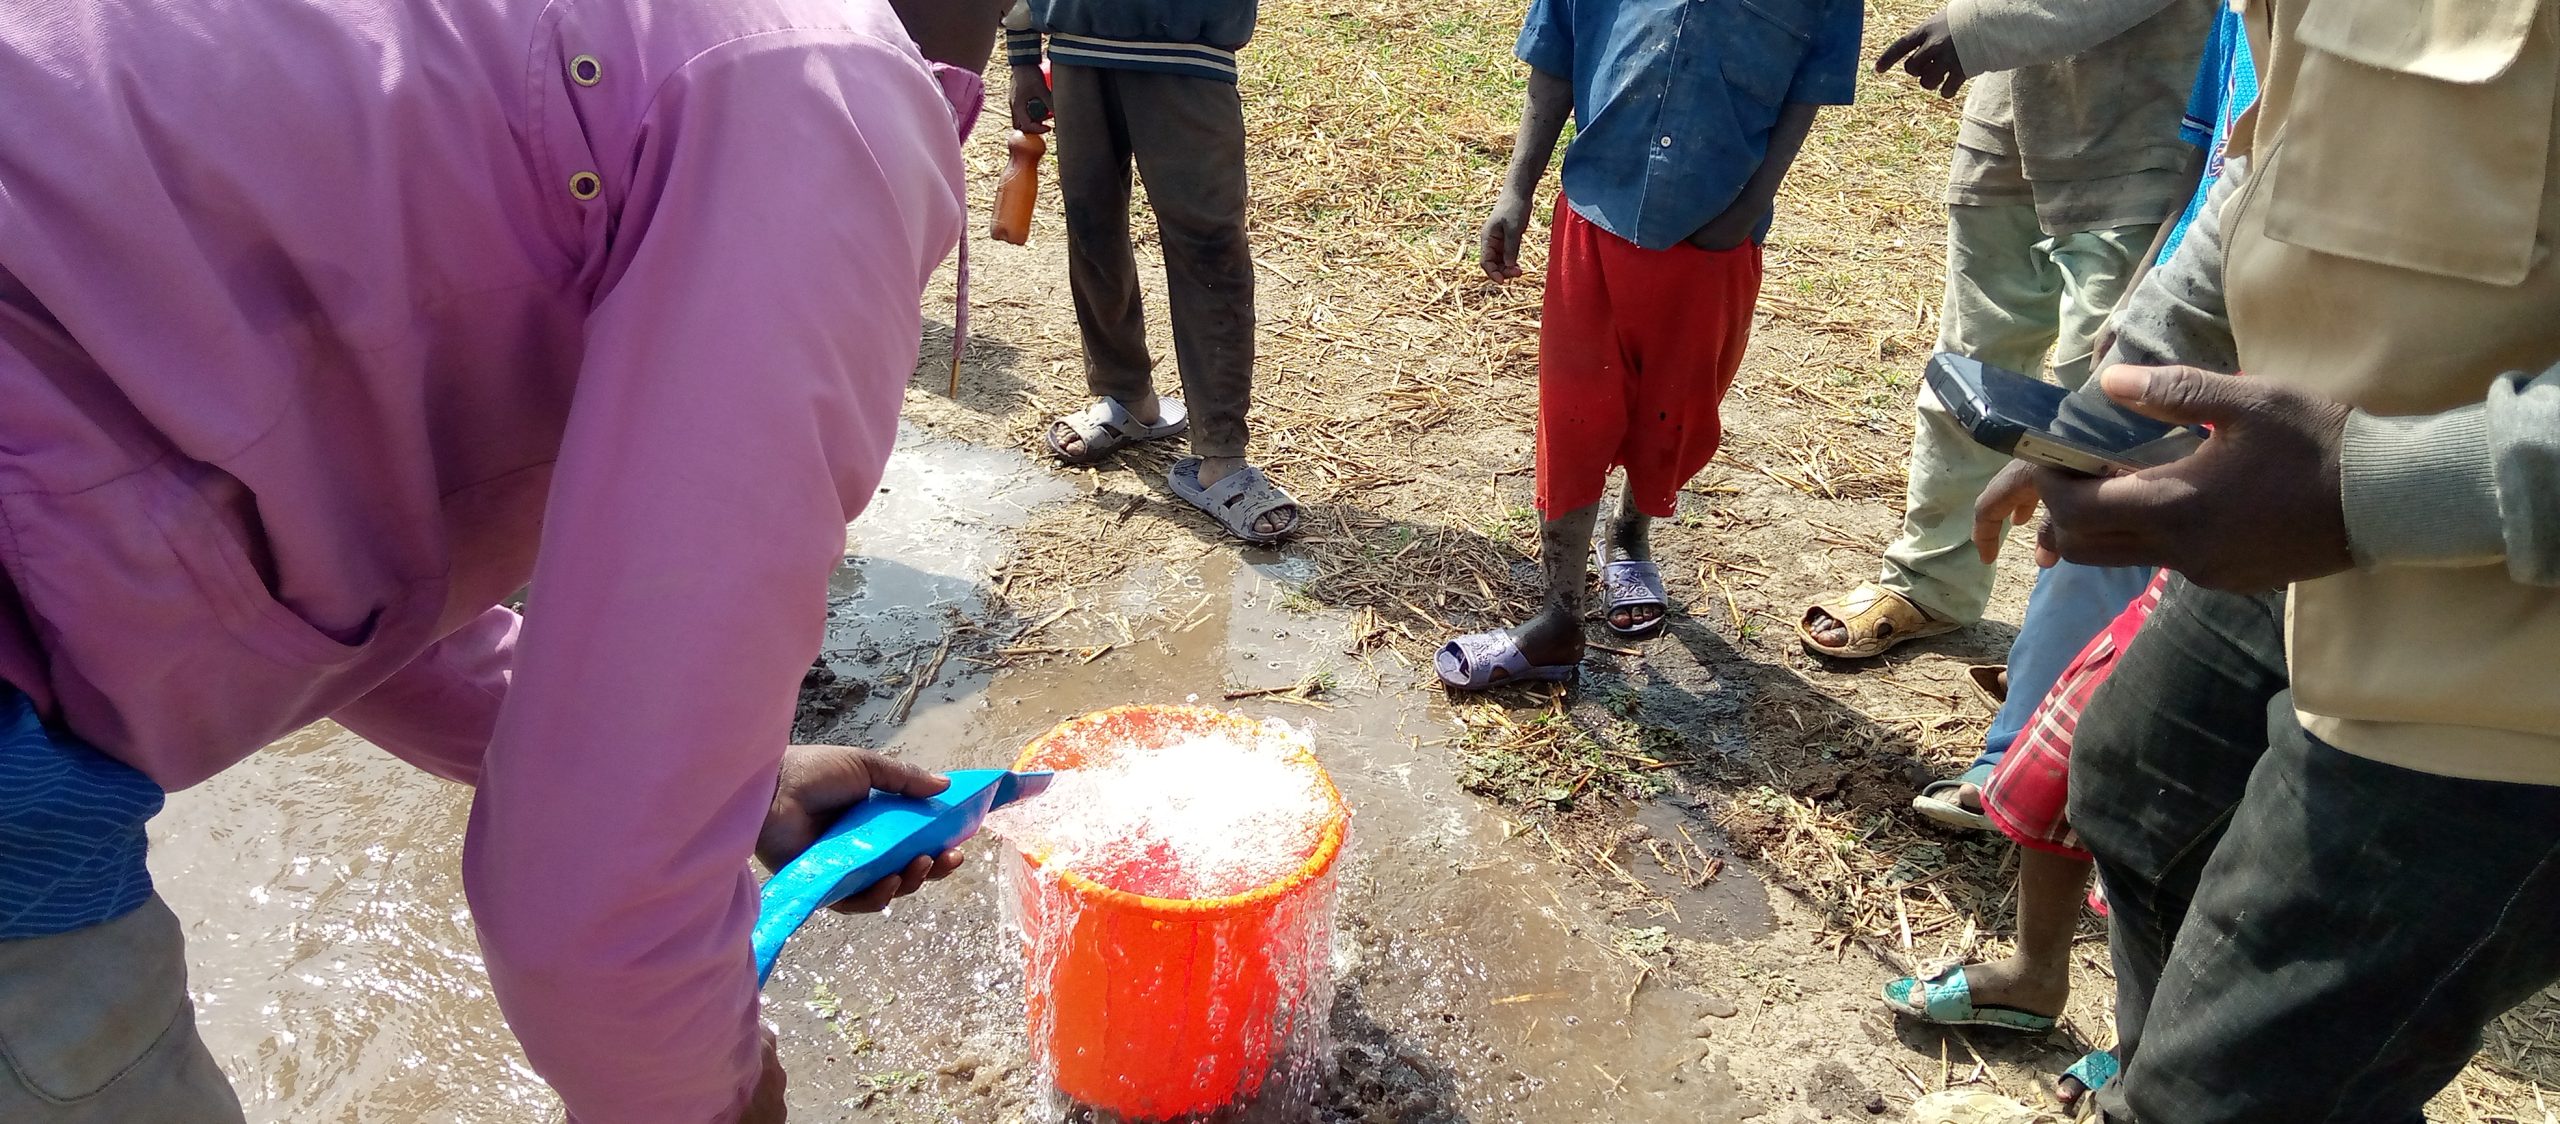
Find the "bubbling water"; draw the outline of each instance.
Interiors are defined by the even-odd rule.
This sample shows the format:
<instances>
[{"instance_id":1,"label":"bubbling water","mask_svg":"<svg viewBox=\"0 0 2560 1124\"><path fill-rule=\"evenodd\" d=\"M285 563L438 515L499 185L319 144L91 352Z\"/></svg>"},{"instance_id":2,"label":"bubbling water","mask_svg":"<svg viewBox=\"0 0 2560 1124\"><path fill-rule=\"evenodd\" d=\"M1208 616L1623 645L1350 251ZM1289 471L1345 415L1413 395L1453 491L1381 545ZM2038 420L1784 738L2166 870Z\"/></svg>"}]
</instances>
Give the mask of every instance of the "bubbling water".
<instances>
[{"instance_id":1,"label":"bubbling water","mask_svg":"<svg viewBox=\"0 0 2560 1124\"><path fill-rule=\"evenodd\" d=\"M985 825L1030 855L1041 856L1048 871L1070 870L1112 889L1158 898L1207 900L1244 893L1286 878L1315 846L1331 805L1319 774L1304 765L1307 738L1284 723L1271 722L1260 737L1243 740L1223 730L1187 735L1161 747L1131 748L1059 774L1045 795L992 812Z\"/></svg>"},{"instance_id":2,"label":"bubbling water","mask_svg":"<svg viewBox=\"0 0 2560 1124\"><path fill-rule=\"evenodd\" d=\"M1006 913L1024 959L1030 1053L1055 1108L1069 1120L1295 1122L1309 1117L1324 1068L1324 1037L1333 998L1331 967L1335 875L1347 814L1313 755L1309 736L1288 724L1183 707L1131 707L1075 719L1034 742L1023 763L1065 766L1044 795L994 812L986 825L1010 843L1003 864Z\"/></svg>"}]
</instances>

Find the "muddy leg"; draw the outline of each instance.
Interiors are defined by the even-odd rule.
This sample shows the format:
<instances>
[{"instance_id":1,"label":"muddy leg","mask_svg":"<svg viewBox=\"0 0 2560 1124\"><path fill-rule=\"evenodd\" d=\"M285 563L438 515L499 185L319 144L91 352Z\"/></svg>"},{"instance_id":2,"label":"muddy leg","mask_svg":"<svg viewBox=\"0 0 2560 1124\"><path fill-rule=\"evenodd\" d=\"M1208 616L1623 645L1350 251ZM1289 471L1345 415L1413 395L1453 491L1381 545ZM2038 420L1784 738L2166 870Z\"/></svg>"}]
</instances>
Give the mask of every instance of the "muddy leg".
<instances>
[{"instance_id":1,"label":"muddy leg","mask_svg":"<svg viewBox=\"0 0 2560 1124\"><path fill-rule=\"evenodd\" d=\"M1588 551L1600 507L1596 502L1544 521L1541 531L1541 557L1545 586L1541 611L1512 632L1523 655L1534 665L1577 663L1583 652L1582 620L1583 594L1588 572Z\"/></svg>"}]
</instances>

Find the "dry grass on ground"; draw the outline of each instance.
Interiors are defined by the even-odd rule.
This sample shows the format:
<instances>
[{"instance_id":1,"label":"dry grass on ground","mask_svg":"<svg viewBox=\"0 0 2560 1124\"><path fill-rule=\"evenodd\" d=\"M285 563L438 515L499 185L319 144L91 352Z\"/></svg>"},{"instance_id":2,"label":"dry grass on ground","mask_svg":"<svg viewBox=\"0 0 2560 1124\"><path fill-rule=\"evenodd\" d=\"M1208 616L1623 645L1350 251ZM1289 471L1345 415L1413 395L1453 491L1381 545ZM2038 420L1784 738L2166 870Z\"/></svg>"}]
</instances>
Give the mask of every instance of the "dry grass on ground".
<instances>
[{"instance_id":1,"label":"dry grass on ground","mask_svg":"<svg viewBox=\"0 0 2560 1124\"><path fill-rule=\"evenodd\" d=\"M1657 535L1695 662L1672 675L1719 681L1739 696L1737 736L1707 736L1662 712L1633 652L1602 654L1603 671L1570 698L1524 689L1448 701L1469 783L1536 825L1565 861L1602 873L1624 802L1672 787L1708 794L1742 851L1824 913L1837 937L1903 963L1994 949L2010 921L2005 846L1932 832L1901 811L1913 769L1951 771L1977 747L1988 711L1960 686L1961 659L1923 656L1849 676L1796 653L1790 628L1805 599L1861 577L1898 515L1913 377L1932 340L1944 246L1939 190L1956 109L1897 80L1865 82L1856 107L1824 111L1779 204L1752 357L1733 395L1726 450ZM1246 69L1254 244L1263 287L1255 452L1305 504L1309 525L1289 551L1313 567L1299 597L1357 614L1358 655L1422 665L1447 635L1519 619L1535 598L1535 514L1528 504L1539 286L1489 283L1474 266L1477 227L1495 197L1523 92L1512 56L1521 0L1281 0L1268 5ZM1161 490L1166 453L1150 449L1084 473L1081 498L1036 514L998 590L1021 617L1045 626L1145 567L1182 563L1224 546ZM1045 421L1083 405L1072 332L1008 341L1014 386L972 380L961 402L919 409L925 423L1032 448ZM2528 1078L2560 1083L2560 1013L2545 999L2494 1027L2483 1058L2437 1106L2449 1120L2560 1124ZM2105 1042L2103 949L2088 944L2074 1024L2084 1038ZM1914 0L1878 0L1869 10L1869 52L1928 9ZM1055 659L1088 659L1108 637L1074 638L1072 617L1050 629ZM972 157L989 185L1001 151L984 136ZM1543 266L1543 214L1523 264ZM1002 333L1003 310L981 309L981 334Z\"/></svg>"}]
</instances>

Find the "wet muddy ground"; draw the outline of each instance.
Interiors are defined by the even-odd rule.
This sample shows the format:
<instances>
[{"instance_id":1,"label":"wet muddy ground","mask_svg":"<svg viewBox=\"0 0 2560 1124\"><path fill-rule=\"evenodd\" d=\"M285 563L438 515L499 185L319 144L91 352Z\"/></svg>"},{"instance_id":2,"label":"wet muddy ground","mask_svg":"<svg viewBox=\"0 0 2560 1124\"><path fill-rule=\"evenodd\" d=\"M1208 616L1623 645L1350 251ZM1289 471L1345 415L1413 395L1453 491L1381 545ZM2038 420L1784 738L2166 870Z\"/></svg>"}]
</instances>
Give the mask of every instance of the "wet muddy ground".
<instances>
[{"instance_id":1,"label":"wet muddy ground","mask_svg":"<svg viewBox=\"0 0 2560 1124\"><path fill-rule=\"evenodd\" d=\"M1127 702L1205 702L1305 723L1355 814L1354 844L1341 870L1334 1011L1318 1117L1329 1122L1716 1121L1870 1119L1909 1101L1915 1053L1873 1006L1877 961L1839 943L1789 894L1769 891L1718 835L1707 798L1674 792L1617 820L1618 891L1563 862L1560 842L1461 789L1450 724L1392 651L1355 657L1346 615L1294 594L1309 575L1285 556L1185 542L1061 613L995 619L986 609L1021 520L1074 491L1068 479L1019 457L909 430L873 509L852 532L825 653L803 687L802 737L880 747L933 767L1004 765L1029 738L1064 718ZM552 1104L504 1032L474 951L456 869L468 792L411 771L341 731L323 725L186 794L155 824L155 871L188 926L205 1033L258 1121L529 1119ZM986 840L962 873L880 917L820 917L789 950L768 991L770 1017L781 1026L796 1120L969 1121L1059 1120L1025 1052L1020 964L1000 923ZM1672 669L1657 657L1640 674L1604 668L1594 678L1714 741L1743 705L1711 659Z\"/></svg>"}]
</instances>

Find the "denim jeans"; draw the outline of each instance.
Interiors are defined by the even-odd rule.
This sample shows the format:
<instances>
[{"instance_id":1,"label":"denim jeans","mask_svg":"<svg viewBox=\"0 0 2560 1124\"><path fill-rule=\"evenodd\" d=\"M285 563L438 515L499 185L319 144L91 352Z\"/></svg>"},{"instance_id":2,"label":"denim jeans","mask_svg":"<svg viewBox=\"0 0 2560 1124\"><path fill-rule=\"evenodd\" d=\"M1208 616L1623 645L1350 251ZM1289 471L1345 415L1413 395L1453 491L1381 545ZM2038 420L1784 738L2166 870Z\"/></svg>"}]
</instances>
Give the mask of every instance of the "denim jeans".
<instances>
[{"instance_id":1,"label":"denim jeans","mask_svg":"<svg viewBox=\"0 0 2560 1124\"><path fill-rule=\"evenodd\" d=\"M1986 735L1985 746L1973 766L1996 765L2021 733L2048 691L2079 653L2146 588L2154 571L2146 567L2097 567L2061 562L2039 573L2023 619L2008 655L2008 693Z\"/></svg>"},{"instance_id":2,"label":"denim jeans","mask_svg":"<svg viewBox=\"0 0 2560 1124\"><path fill-rule=\"evenodd\" d=\"M2075 740L2069 811L2109 891L2123 1076L2098 1095L2104 1120L2118 1124L2410 1124L2476 1052L2488 1021L2560 977L2560 787L2470 781L2422 773L2350 755L2308 734L2296 719L2284 659L2282 598L2220 595L2177 581L2084 715Z\"/></svg>"}]
</instances>

